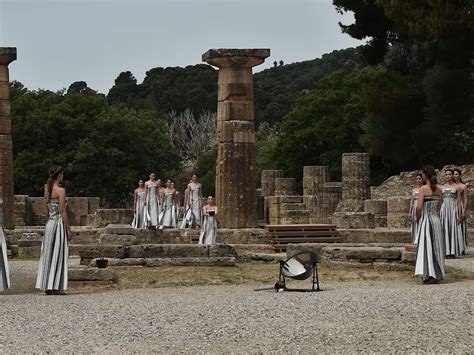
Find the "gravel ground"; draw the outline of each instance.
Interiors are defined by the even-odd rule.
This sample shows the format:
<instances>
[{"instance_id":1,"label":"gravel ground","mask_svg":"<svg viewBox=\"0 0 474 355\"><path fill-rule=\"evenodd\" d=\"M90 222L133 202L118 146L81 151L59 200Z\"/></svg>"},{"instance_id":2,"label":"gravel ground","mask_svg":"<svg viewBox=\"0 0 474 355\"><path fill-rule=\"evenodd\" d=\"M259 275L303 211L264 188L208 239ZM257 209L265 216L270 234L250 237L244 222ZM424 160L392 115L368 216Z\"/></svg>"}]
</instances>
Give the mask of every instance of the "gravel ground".
<instances>
[{"instance_id":1,"label":"gravel ground","mask_svg":"<svg viewBox=\"0 0 474 355\"><path fill-rule=\"evenodd\" d=\"M66 296L48 296L32 290L37 262L12 262L12 272L16 287L0 298L0 353L64 352L111 353L121 352L206 353L275 353L299 352L306 353L391 352L473 353L473 317L474 281L449 282L438 285L420 285L413 282L350 282L322 284L324 291L319 293L276 293L268 291L255 292L251 286L211 286L171 288L115 290L88 293L74 292Z\"/></svg>"}]
</instances>

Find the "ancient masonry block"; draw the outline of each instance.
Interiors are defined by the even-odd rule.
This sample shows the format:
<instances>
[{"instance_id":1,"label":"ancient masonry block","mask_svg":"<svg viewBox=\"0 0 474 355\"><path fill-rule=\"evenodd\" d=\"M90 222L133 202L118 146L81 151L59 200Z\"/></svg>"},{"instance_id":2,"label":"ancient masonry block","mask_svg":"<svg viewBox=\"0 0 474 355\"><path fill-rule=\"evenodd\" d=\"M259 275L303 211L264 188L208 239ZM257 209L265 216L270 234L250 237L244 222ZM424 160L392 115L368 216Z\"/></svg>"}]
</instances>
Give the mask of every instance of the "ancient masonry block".
<instances>
[{"instance_id":1,"label":"ancient masonry block","mask_svg":"<svg viewBox=\"0 0 474 355\"><path fill-rule=\"evenodd\" d=\"M283 170L263 170L261 174L262 196L267 197L274 196L275 194L275 179L278 178L282 178L283 176Z\"/></svg>"},{"instance_id":2,"label":"ancient masonry block","mask_svg":"<svg viewBox=\"0 0 474 355\"><path fill-rule=\"evenodd\" d=\"M335 212L332 217L332 223L336 224L337 228L344 229L363 229L368 228L372 229L375 228L375 219L373 213L359 212Z\"/></svg>"},{"instance_id":3,"label":"ancient masonry block","mask_svg":"<svg viewBox=\"0 0 474 355\"><path fill-rule=\"evenodd\" d=\"M275 181L275 196L287 196L296 195L296 193L295 186L296 182L294 178L276 178Z\"/></svg>"},{"instance_id":4,"label":"ancient masonry block","mask_svg":"<svg viewBox=\"0 0 474 355\"><path fill-rule=\"evenodd\" d=\"M21 237L18 242L18 256L25 258L31 257L36 258L40 257L41 253L42 240L43 238L37 233L23 233Z\"/></svg>"},{"instance_id":5,"label":"ancient masonry block","mask_svg":"<svg viewBox=\"0 0 474 355\"><path fill-rule=\"evenodd\" d=\"M380 200L370 199L364 201L364 211L373 214L375 219L375 228L382 227L387 227L387 200Z\"/></svg>"},{"instance_id":6,"label":"ancient masonry block","mask_svg":"<svg viewBox=\"0 0 474 355\"><path fill-rule=\"evenodd\" d=\"M329 170L328 166L304 166L303 171L303 189L304 195L315 195L319 197L322 196L324 184L329 181Z\"/></svg>"},{"instance_id":7,"label":"ancient masonry block","mask_svg":"<svg viewBox=\"0 0 474 355\"><path fill-rule=\"evenodd\" d=\"M10 229L14 228L15 223L14 202L13 169L12 138L10 110L9 87L9 74L8 65L17 58L17 53L16 48L0 47L0 196L3 202L2 206L3 222L4 227Z\"/></svg>"},{"instance_id":8,"label":"ancient masonry block","mask_svg":"<svg viewBox=\"0 0 474 355\"><path fill-rule=\"evenodd\" d=\"M270 54L270 49L211 49L202 55L202 60L219 68L218 85L218 155L216 171L216 197L219 208L219 223L221 227L236 228L255 227L257 223L256 165L256 154L254 120L254 101L252 67L261 64Z\"/></svg>"},{"instance_id":9,"label":"ancient masonry block","mask_svg":"<svg viewBox=\"0 0 474 355\"><path fill-rule=\"evenodd\" d=\"M387 228L406 228L410 227L411 222L411 218L408 214L409 208L412 198L408 196L406 197L395 197L387 199Z\"/></svg>"},{"instance_id":10,"label":"ancient masonry block","mask_svg":"<svg viewBox=\"0 0 474 355\"><path fill-rule=\"evenodd\" d=\"M370 164L369 155L366 153L344 153L342 156L342 196L343 200L354 199L369 199Z\"/></svg>"},{"instance_id":11,"label":"ancient masonry block","mask_svg":"<svg viewBox=\"0 0 474 355\"><path fill-rule=\"evenodd\" d=\"M329 171L327 166L304 166L303 171L303 193L310 216L310 223L324 223L323 220L324 209L323 202L324 185L329 179Z\"/></svg>"},{"instance_id":12,"label":"ancient masonry block","mask_svg":"<svg viewBox=\"0 0 474 355\"><path fill-rule=\"evenodd\" d=\"M309 223L309 212L307 209L302 196L297 196L295 195L291 196L281 196L265 197L265 203L268 209L268 223L273 225L278 224L305 224Z\"/></svg>"},{"instance_id":13,"label":"ancient masonry block","mask_svg":"<svg viewBox=\"0 0 474 355\"><path fill-rule=\"evenodd\" d=\"M342 156L342 200L338 205L332 218L333 222L340 228L375 228L375 219L373 213L364 212L364 201L370 197L369 183L370 179L370 162L368 153L344 153Z\"/></svg>"},{"instance_id":14,"label":"ancient masonry block","mask_svg":"<svg viewBox=\"0 0 474 355\"><path fill-rule=\"evenodd\" d=\"M322 217L321 223L331 223L331 218L341 200L342 196L342 186L341 182L326 182L323 187L323 194L322 205L321 209L322 213L321 217Z\"/></svg>"}]
</instances>

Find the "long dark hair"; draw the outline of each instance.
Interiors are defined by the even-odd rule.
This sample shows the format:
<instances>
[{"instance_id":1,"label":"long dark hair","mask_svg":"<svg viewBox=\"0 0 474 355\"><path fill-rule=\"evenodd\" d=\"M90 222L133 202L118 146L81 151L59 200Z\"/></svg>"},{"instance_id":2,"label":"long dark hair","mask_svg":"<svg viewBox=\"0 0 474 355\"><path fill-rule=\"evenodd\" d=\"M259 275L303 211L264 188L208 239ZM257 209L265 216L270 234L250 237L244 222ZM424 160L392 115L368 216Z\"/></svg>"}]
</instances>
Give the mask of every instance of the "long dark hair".
<instances>
[{"instance_id":1,"label":"long dark hair","mask_svg":"<svg viewBox=\"0 0 474 355\"><path fill-rule=\"evenodd\" d=\"M458 172L459 176L459 182L462 183L463 183L461 176L462 176L461 170L459 168L455 168L451 171L453 171L453 176L454 174L454 172Z\"/></svg>"},{"instance_id":2,"label":"long dark hair","mask_svg":"<svg viewBox=\"0 0 474 355\"><path fill-rule=\"evenodd\" d=\"M437 179L436 172L434 167L430 165L423 167L422 171L428 179L430 183L430 187L433 193L436 189L437 183Z\"/></svg>"},{"instance_id":3,"label":"long dark hair","mask_svg":"<svg viewBox=\"0 0 474 355\"><path fill-rule=\"evenodd\" d=\"M48 195L48 199L49 199L52 193L53 187L55 181L62 172L63 174L63 170L61 166L58 166L54 165L56 166L51 166L49 169L49 176L47 181Z\"/></svg>"}]
</instances>

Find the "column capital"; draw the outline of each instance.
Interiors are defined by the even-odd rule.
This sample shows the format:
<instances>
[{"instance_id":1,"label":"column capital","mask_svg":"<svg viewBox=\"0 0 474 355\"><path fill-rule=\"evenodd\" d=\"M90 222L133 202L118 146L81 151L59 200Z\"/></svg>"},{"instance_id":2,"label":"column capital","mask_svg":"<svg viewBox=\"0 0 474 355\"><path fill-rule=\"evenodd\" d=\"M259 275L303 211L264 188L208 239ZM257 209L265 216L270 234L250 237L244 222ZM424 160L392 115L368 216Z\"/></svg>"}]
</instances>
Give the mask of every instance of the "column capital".
<instances>
[{"instance_id":1,"label":"column capital","mask_svg":"<svg viewBox=\"0 0 474 355\"><path fill-rule=\"evenodd\" d=\"M8 65L13 61L17 59L17 51L16 47L0 47L0 65Z\"/></svg>"},{"instance_id":2,"label":"column capital","mask_svg":"<svg viewBox=\"0 0 474 355\"><path fill-rule=\"evenodd\" d=\"M220 49L210 49L202 55L202 61L203 61L220 68L231 67L243 67L250 68L263 63L270 54L270 49L228 49L222 48Z\"/></svg>"}]
</instances>

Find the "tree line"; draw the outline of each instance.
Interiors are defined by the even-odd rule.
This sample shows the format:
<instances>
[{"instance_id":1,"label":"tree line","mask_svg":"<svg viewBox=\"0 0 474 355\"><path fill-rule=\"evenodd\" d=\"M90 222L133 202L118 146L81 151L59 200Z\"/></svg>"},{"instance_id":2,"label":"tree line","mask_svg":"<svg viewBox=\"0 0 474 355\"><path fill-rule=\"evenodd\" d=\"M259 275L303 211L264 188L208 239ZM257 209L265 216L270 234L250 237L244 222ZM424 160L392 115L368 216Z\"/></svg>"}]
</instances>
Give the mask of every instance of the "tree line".
<instances>
[{"instance_id":1,"label":"tree line","mask_svg":"<svg viewBox=\"0 0 474 355\"><path fill-rule=\"evenodd\" d=\"M329 165L332 179L339 179L341 153L351 151L367 151L372 158L372 183L378 183L392 174L428 163L440 166L446 163L472 163L474 151L471 84L472 66L471 62L473 23L467 1L444 0L440 1L424 0L415 2L372 0L367 1L335 0L336 9L341 12L353 12L355 20L353 24L340 24L342 31L355 38L368 40L367 45L330 52L317 59L275 66L254 74L254 83L257 141L257 169L282 168L288 176L301 177L303 165ZM63 164L66 170L67 187L71 194L79 196L92 195L103 197L104 203L114 206L125 205L137 179L145 177L151 171L162 177L176 177L179 188L184 188L190 173L195 172L201 177L206 194L213 194L214 188L216 150L214 141L207 146L202 138L191 133L201 120L210 128L201 131L208 137L213 128L208 123L217 106L217 71L208 65L201 64L184 67L152 68L140 84L129 70L119 74L107 95L98 93L83 82L73 83L68 89L55 92L44 90L31 91L18 82L11 83L11 96L13 125L15 193L40 195L47 167L52 164ZM191 143L201 147L198 155L183 150L186 138L198 140Z\"/></svg>"}]
</instances>

